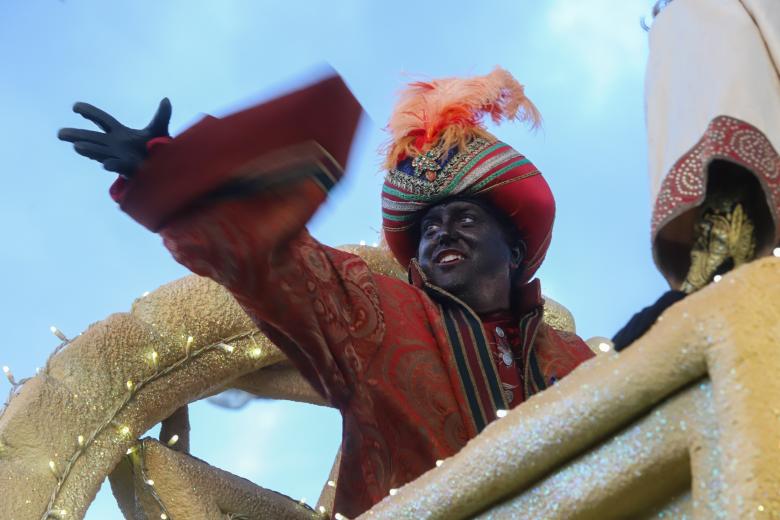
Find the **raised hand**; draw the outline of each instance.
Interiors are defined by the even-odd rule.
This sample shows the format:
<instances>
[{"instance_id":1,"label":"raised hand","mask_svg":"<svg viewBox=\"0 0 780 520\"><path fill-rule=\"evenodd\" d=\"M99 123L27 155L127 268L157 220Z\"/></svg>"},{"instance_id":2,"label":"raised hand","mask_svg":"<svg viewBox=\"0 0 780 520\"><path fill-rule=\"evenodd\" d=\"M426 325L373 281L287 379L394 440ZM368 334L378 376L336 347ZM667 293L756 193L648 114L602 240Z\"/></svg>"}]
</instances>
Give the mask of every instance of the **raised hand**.
<instances>
[{"instance_id":1,"label":"raised hand","mask_svg":"<svg viewBox=\"0 0 780 520\"><path fill-rule=\"evenodd\" d=\"M96 124L103 132L73 128L63 128L58 133L58 139L73 143L76 152L88 158L101 162L106 170L115 172L126 178L131 178L147 156L147 142L153 138L169 136L168 128L172 107L167 97L160 101L158 108L150 123L144 129L131 129L118 122L114 117L102 110L87 103L79 102L74 105L73 111Z\"/></svg>"}]
</instances>

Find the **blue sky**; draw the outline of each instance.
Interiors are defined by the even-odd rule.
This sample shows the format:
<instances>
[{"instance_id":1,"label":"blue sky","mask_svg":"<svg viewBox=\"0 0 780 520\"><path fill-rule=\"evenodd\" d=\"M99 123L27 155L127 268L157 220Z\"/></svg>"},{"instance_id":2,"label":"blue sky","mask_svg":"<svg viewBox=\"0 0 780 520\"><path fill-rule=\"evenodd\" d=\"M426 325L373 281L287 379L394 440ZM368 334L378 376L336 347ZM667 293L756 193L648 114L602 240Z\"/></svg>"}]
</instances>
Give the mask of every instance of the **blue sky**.
<instances>
[{"instance_id":1,"label":"blue sky","mask_svg":"<svg viewBox=\"0 0 780 520\"><path fill-rule=\"evenodd\" d=\"M0 350L0 365L9 365L19 378L35 372L58 342L48 331L53 323L71 337L111 313L126 311L135 297L187 273L169 257L159 240L119 212L106 194L112 177L56 139L57 128L86 124L69 110L74 101L87 101L105 109L130 126L145 126L161 97L170 96L173 106L172 132L179 133L203 113L222 114L282 91L326 62L342 74L369 114L355 147L349 175L311 225L314 235L330 245L376 240L380 223L379 189L382 178L376 151L384 139L382 128L392 107L395 92L410 78L487 73L495 64L507 68L524 84L545 118L543 130L533 134L518 124L495 128L495 133L527 155L543 171L557 198L558 212L552 247L540 274L544 292L567 306L575 315L580 336L612 335L634 311L654 300L666 287L651 261L649 234L650 219L643 106L643 81L647 44L638 20L650 10L650 0L580 0L452 2L392 1L188 1L8 0L0 4L0 114L0 154L3 158L0 195L0 323L4 337ZM333 410L278 402L257 402L235 413L203 403L192 405L193 453L217 466L294 497L315 500L326 477L340 438L340 420ZM102 492L88 515L90 519L119 518L110 493ZM0 390L4 396L10 387L3 379Z\"/></svg>"}]
</instances>

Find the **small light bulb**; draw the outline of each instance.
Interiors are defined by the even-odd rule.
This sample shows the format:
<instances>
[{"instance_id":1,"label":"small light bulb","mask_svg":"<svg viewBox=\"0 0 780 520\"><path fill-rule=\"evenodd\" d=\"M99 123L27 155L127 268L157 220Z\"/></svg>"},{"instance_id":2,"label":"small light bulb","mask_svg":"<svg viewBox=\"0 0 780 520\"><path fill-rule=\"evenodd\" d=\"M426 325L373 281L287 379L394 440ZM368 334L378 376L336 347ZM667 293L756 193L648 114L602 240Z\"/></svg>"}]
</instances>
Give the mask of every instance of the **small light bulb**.
<instances>
[{"instance_id":1,"label":"small light bulb","mask_svg":"<svg viewBox=\"0 0 780 520\"><path fill-rule=\"evenodd\" d=\"M132 446L126 450L126 455L130 455L134 453L137 449L137 447L136 446Z\"/></svg>"},{"instance_id":2,"label":"small light bulb","mask_svg":"<svg viewBox=\"0 0 780 520\"><path fill-rule=\"evenodd\" d=\"M166 520L168 519L168 515L165 513L161 513L160 516L161 520Z\"/></svg>"},{"instance_id":3,"label":"small light bulb","mask_svg":"<svg viewBox=\"0 0 780 520\"><path fill-rule=\"evenodd\" d=\"M146 291L142 293L142 297L145 297L149 295L151 293L148 291Z\"/></svg>"},{"instance_id":4,"label":"small light bulb","mask_svg":"<svg viewBox=\"0 0 780 520\"><path fill-rule=\"evenodd\" d=\"M436 463L435 463L437 467L439 467L443 465L444 461L442 460L437 460Z\"/></svg>"},{"instance_id":5,"label":"small light bulb","mask_svg":"<svg viewBox=\"0 0 780 520\"><path fill-rule=\"evenodd\" d=\"M156 369L158 367L159 355L157 351L153 351L149 354L149 358L153 367Z\"/></svg>"},{"instance_id":6,"label":"small light bulb","mask_svg":"<svg viewBox=\"0 0 780 520\"><path fill-rule=\"evenodd\" d=\"M302 498L299 500L299 504L301 505L305 505L306 503L306 498Z\"/></svg>"},{"instance_id":7,"label":"small light bulb","mask_svg":"<svg viewBox=\"0 0 780 520\"><path fill-rule=\"evenodd\" d=\"M176 434L175 434L167 441L167 445L169 446L173 446L178 442L179 438L180 437Z\"/></svg>"},{"instance_id":8,"label":"small light bulb","mask_svg":"<svg viewBox=\"0 0 780 520\"><path fill-rule=\"evenodd\" d=\"M720 282L722 278L722 276L718 274L713 277L713 281L716 283Z\"/></svg>"},{"instance_id":9,"label":"small light bulb","mask_svg":"<svg viewBox=\"0 0 780 520\"><path fill-rule=\"evenodd\" d=\"M780 247L776 247L773 251L773 255L776 257L780 257Z\"/></svg>"},{"instance_id":10,"label":"small light bulb","mask_svg":"<svg viewBox=\"0 0 780 520\"><path fill-rule=\"evenodd\" d=\"M496 411L496 414L498 418L502 418L506 416L507 414L507 410L501 409L500 409Z\"/></svg>"},{"instance_id":11,"label":"small light bulb","mask_svg":"<svg viewBox=\"0 0 780 520\"><path fill-rule=\"evenodd\" d=\"M392 487L389 491L389 495L391 496L395 496L397 493L398 492L397 489L393 488Z\"/></svg>"},{"instance_id":12,"label":"small light bulb","mask_svg":"<svg viewBox=\"0 0 780 520\"><path fill-rule=\"evenodd\" d=\"M119 433L122 435L126 437L130 436L130 429L128 426L124 425L118 428Z\"/></svg>"},{"instance_id":13,"label":"small light bulb","mask_svg":"<svg viewBox=\"0 0 780 520\"><path fill-rule=\"evenodd\" d=\"M191 347L194 342L194 337L192 336L188 336L186 342L185 347L185 351L188 356L189 356L190 351Z\"/></svg>"},{"instance_id":14,"label":"small light bulb","mask_svg":"<svg viewBox=\"0 0 780 520\"><path fill-rule=\"evenodd\" d=\"M331 487L335 487L336 485L336 483L332 480L328 480L327 482L327 486Z\"/></svg>"},{"instance_id":15,"label":"small light bulb","mask_svg":"<svg viewBox=\"0 0 780 520\"><path fill-rule=\"evenodd\" d=\"M347 518L343 515L337 512L336 514L335 512L334 519L337 520L347 520Z\"/></svg>"},{"instance_id":16,"label":"small light bulb","mask_svg":"<svg viewBox=\"0 0 780 520\"><path fill-rule=\"evenodd\" d=\"M52 460L51 459L48 463L49 468L51 472L57 476L57 470L55 462Z\"/></svg>"},{"instance_id":17,"label":"small light bulb","mask_svg":"<svg viewBox=\"0 0 780 520\"><path fill-rule=\"evenodd\" d=\"M600 342L598 345L598 349L602 352L608 352L613 349L612 348L610 344L605 342Z\"/></svg>"},{"instance_id":18,"label":"small light bulb","mask_svg":"<svg viewBox=\"0 0 780 520\"><path fill-rule=\"evenodd\" d=\"M259 359L262 355L262 349L259 347L254 347L256 348L252 348L249 352L249 357L253 359Z\"/></svg>"},{"instance_id":19,"label":"small light bulb","mask_svg":"<svg viewBox=\"0 0 780 520\"><path fill-rule=\"evenodd\" d=\"M126 383L126 388L130 391L132 392L134 390L135 386L132 380L128 380Z\"/></svg>"},{"instance_id":20,"label":"small light bulb","mask_svg":"<svg viewBox=\"0 0 780 520\"><path fill-rule=\"evenodd\" d=\"M154 484L155 484L153 479L149 479L145 481L148 486L154 486Z\"/></svg>"},{"instance_id":21,"label":"small light bulb","mask_svg":"<svg viewBox=\"0 0 780 520\"><path fill-rule=\"evenodd\" d=\"M11 385L15 387L16 386L16 382L14 377L13 374L8 366L3 366L2 368L3 372Z\"/></svg>"},{"instance_id":22,"label":"small light bulb","mask_svg":"<svg viewBox=\"0 0 780 520\"><path fill-rule=\"evenodd\" d=\"M320 505L318 509L320 513L324 515L326 512L327 511L325 507Z\"/></svg>"},{"instance_id":23,"label":"small light bulb","mask_svg":"<svg viewBox=\"0 0 780 520\"><path fill-rule=\"evenodd\" d=\"M85 443L85 440L83 435L78 435L77 440L78 446L83 447Z\"/></svg>"},{"instance_id":24,"label":"small light bulb","mask_svg":"<svg viewBox=\"0 0 780 520\"><path fill-rule=\"evenodd\" d=\"M50 326L50 331L59 339L63 342L67 342L69 341L67 337L56 327L54 326Z\"/></svg>"},{"instance_id":25,"label":"small light bulb","mask_svg":"<svg viewBox=\"0 0 780 520\"><path fill-rule=\"evenodd\" d=\"M219 345L224 351L228 353L232 353L235 349L236 348L232 345L231 345L224 343L220 343L220 345Z\"/></svg>"}]
</instances>

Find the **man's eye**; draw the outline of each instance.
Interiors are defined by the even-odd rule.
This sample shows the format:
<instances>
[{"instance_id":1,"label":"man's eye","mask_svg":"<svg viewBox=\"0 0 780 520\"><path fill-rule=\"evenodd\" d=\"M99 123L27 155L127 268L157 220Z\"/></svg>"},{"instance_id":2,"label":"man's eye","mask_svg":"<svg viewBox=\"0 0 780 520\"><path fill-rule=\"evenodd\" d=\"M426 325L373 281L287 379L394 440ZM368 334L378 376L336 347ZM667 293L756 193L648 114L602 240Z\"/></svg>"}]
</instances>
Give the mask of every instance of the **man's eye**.
<instances>
[{"instance_id":1,"label":"man's eye","mask_svg":"<svg viewBox=\"0 0 780 520\"><path fill-rule=\"evenodd\" d=\"M463 223L470 224L475 222L475 218L469 215L465 215L461 217L461 222Z\"/></svg>"},{"instance_id":2,"label":"man's eye","mask_svg":"<svg viewBox=\"0 0 780 520\"><path fill-rule=\"evenodd\" d=\"M432 224L432 223L424 226L423 231L425 234L429 234L436 231L439 227L437 224Z\"/></svg>"}]
</instances>

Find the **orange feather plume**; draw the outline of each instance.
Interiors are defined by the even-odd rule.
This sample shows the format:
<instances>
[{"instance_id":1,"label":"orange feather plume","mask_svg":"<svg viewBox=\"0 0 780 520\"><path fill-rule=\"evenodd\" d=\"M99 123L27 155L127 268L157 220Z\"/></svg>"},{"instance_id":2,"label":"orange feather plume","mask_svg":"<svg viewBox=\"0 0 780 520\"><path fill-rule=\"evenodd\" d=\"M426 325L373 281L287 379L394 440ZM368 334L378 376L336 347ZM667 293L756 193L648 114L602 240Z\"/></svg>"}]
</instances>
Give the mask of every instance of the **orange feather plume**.
<instances>
[{"instance_id":1,"label":"orange feather plume","mask_svg":"<svg viewBox=\"0 0 780 520\"><path fill-rule=\"evenodd\" d=\"M448 78L424 82L413 82L400 94L398 102L388 124L391 139L386 148L386 168L393 168L402 159L419 155L439 144L444 152L456 145L463 147L476 136L494 139L481 122L486 114L497 124L504 120L516 120L526 122L535 130L541 123L541 117L537 107L524 95L524 87L505 69L496 67L492 72L484 76L468 78Z\"/></svg>"}]
</instances>

